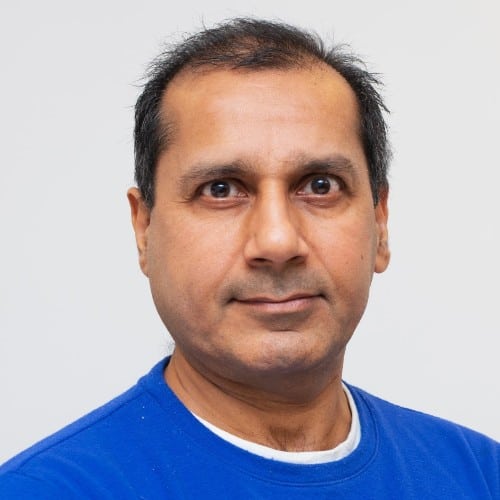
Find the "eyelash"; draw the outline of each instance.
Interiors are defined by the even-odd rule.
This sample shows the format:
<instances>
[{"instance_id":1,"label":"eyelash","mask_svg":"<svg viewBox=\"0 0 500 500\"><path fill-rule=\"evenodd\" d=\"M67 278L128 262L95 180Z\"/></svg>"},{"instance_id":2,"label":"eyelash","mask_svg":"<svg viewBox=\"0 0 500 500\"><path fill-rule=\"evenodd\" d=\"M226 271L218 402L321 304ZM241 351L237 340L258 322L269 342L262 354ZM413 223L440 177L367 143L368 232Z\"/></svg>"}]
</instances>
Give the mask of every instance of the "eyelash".
<instances>
[{"instance_id":1,"label":"eyelash","mask_svg":"<svg viewBox=\"0 0 500 500\"><path fill-rule=\"evenodd\" d=\"M338 177L330 174L313 174L300 182L299 187L295 192L299 193L304 190L307 185L315 180L322 179L327 179L331 188L328 192L323 194L317 193L305 193L306 196L310 196L325 197L330 194L344 191L346 188L345 182ZM232 195L217 197L211 192L212 186L218 183L222 184L225 183L229 185L229 189L236 188L240 194L243 191L241 182L237 180L220 178L203 184L198 191L198 196L209 198L214 200L218 199L222 201L239 197L244 198L241 194L230 196Z\"/></svg>"},{"instance_id":2,"label":"eyelash","mask_svg":"<svg viewBox=\"0 0 500 500\"><path fill-rule=\"evenodd\" d=\"M324 194L314 193L308 193L308 195L317 196L325 196L330 193L343 191L345 188L345 183L339 178L330 174L314 174L308 177L306 182L301 185L305 186L316 180L323 179L327 179L331 188L328 192ZM300 189L302 190L305 188L303 187Z\"/></svg>"},{"instance_id":3,"label":"eyelash","mask_svg":"<svg viewBox=\"0 0 500 500\"><path fill-rule=\"evenodd\" d=\"M211 193L204 193L205 189L210 191L212 187L213 186L218 183L222 184L224 183L229 184L231 190L231 187L235 187L240 191L241 191L240 186L242 185L236 181L229 179L219 179L203 184L200 190L200 195L205 196L216 199L218 198L215 196L211 196ZM222 200L225 197L221 197Z\"/></svg>"}]
</instances>

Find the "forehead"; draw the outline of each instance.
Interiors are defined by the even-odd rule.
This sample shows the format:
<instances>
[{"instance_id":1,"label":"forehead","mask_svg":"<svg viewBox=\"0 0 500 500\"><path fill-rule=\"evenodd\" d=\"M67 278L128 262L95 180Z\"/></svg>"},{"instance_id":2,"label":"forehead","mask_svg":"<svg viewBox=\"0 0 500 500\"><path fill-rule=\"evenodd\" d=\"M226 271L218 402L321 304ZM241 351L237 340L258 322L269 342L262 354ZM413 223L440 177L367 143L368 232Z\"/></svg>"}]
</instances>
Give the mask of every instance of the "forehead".
<instances>
[{"instance_id":1,"label":"forehead","mask_svg":"<svg viewBox=\"0 0 500 500\"><path fill-rule=\"evenodd\" d=\"M170 162L179 165L188 165L204 159L228 162L238 161L253 162L265 161L267 167L285 162L292 157L339 155L347 156L353 163L364 163L364 156L359 138L359 122L357 101L354 92L342 76L326 65L319 64L301 69L286 69L240 70L220 69L197 72L187 70L176 76L167 89L162 102L162 117L169 125L169 144L164 154Z\"/></svg>"}]
</instances>

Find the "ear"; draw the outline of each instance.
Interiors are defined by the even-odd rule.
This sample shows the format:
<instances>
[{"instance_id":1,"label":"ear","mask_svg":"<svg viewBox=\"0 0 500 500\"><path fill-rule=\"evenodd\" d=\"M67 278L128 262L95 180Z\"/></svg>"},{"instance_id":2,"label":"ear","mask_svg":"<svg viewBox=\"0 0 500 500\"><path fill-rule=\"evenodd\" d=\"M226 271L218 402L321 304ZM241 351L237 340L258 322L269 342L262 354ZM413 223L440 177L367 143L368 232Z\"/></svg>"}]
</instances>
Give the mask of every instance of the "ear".
<instances>
[{"instance_id":1,"label":"ear","mask_svg":"<svg viewBox=\"0 0 500 500\"><path fill-rule=\"evenodd\" d=\"M138 188L132 187L127 192L127 196L130 206L132 223L135 234L136 242L139 255L139 262L142 272L148 277L147 260L148 230L150 222L150 211L143 199Z\"/></svg>"},{"instance_id":2,"label":"ear","mask_svg":"<svg viewBox=\"0 0 500 500\"><path fill-rule=\"evenodd\" d=\"M377 231L377 245L375 263L374 269L376 273L381 273L385 271L389 263L390 257L390 253L388 241L388 231L387 227L388 215L388 188L387 188L380 192L379 200L375 208L375 216Z\"/></svg>"}]
</instances>

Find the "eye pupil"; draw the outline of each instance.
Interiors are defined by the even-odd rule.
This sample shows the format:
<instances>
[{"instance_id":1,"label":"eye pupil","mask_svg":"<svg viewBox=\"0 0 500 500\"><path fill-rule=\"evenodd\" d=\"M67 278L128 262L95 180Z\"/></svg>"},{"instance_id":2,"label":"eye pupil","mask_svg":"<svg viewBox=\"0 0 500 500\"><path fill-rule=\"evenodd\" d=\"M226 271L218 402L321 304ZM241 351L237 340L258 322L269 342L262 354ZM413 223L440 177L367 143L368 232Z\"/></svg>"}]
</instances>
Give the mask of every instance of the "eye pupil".
<instances>
[{"instance_id":1,"label":"eye pupil","mask_svg":"<svg viewBox=\"0 0 500 500\"><path fill-rule=\"evenodd\" d=\"M219 181L211 184L210 189L211 195L218 198L225 197L229 195L230 191L230 187L228 183L223 181Z\"/></svg>"},{"instance_id":2,"label":"eye pupil","mask_svg":"<svg viewBox=\"0 0 500 500\"><path fill-rule=\"evenodd\" d=\"M312 191L316 194L325 194L329 192L330 190L330 182L327 178L323 177L319 177L314 179L311 181L311 187Z\"/></svg>"}]
</instances>

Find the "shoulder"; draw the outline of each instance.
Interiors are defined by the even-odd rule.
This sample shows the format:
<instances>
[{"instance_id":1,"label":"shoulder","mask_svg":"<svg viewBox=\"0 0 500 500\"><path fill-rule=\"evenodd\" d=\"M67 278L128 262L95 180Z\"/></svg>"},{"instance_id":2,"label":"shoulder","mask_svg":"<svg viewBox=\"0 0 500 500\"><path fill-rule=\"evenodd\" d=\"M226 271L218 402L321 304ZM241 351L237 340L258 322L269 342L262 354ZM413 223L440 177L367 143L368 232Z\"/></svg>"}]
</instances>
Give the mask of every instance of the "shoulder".
<instances>
[{"instance_id":1,"label":"shoulder","mask_svg":"<svg viewBox=\"0 0 500 500\"><path fill-rule=\"evenodd\" d=\"M67 443L74 443L79 441L83 438L92 440L92 436L97 437L96 434L104 428L113 425L123 426L127 424L127 420L131 417L130 412L133 412L136 400L141 397L141 392L136 386L121 395L63 428L54 434L37 443L21 453L0 467L0 474L9 471L15 471L38 456L56 449L64 448Z\"/></svg>"},{"instance_id":2,"label":"shoulder","mask_svg":"<svg viewBox=\"0 0 500 500\"><path fill-rule=\"evenodd\" d=\"M399 453L416 459L424 464L430 469L434 464L443 470L458 472L463 471L468 474L476 473L485 479L488 484L493 484L496 491L500 491L500 443L480 433L450 421L391 403L355 387L349 386L357 405L364 409L374 420L378 435L379 449L388 453Z\"/></svg>"},{"instance_id":3,"label":"shoulder","mask_svg":"<svg viewBox=\"0 0 500 500\"><path fill-rule=\"evenodd\" d=\"M391 423L391 427L395 430L394 422L399 422L403 424L411 424L412 433L419 432L436 432L455 435L464 437L468 440L476 440L490 442L494 447L499 447L500 443L478 432L466 427L448 420L413 409L408 408L388 401L367 392L359 388L349 385L349 387L355 399L363 401L374 415L383 423ZM408 427L403 426L403 429Z\"/></svg>"},{"instance_id":4,"label":"shoulder","mask_svg":"<svg viewBox=\"0 0 500 500\"><path fill-rule=\"evenodd\" d=\"M88 489L73 491L75 484L86 484L89 491L100 491L99 487L106 488L105 482L114 482L114 476L122 474L122 470L112 470L115 464L124 464L130 451L125 443L140 443L147 433L144 423L154 421L163 412L145 386L155 382L162 372L162 363L160 363L136 385L111 401L29 448L4 464L0 468L0 498L34 498L36 497L23 495L24 491L37 492L36 498L54 498L53 491L57 491L59 496L64 492L65 497L72 498Z\"/></svg>"}]
</instances>

